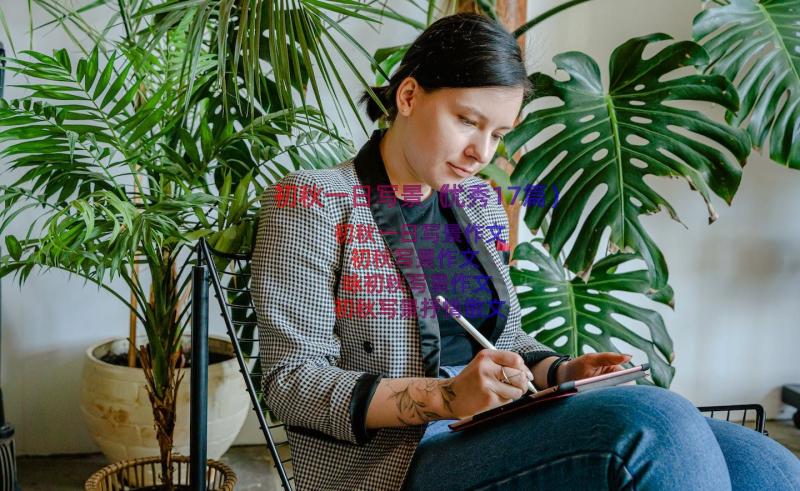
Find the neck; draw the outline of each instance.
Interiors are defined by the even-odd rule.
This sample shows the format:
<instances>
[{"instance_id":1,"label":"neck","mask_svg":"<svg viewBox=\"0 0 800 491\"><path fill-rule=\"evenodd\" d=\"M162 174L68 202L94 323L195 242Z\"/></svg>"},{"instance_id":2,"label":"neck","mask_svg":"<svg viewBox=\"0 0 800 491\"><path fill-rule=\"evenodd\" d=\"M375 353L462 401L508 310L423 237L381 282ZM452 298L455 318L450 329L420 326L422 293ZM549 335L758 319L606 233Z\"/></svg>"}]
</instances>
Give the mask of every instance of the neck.
<instances>
[{"instance_id":1,"label":"neck","mask_svg":"<svg viewBox=\"0 0 800 491\"><path fill-rule=\"evenodd\" d=\"M400 133L402 129L395 126L390 126L385 133L379 144L382 159L391 184L399 188L394 192L398 198L403 199L403 187L407 185L420 185L422 194L421 200L428 198L432 192L431 186L421 180L413 171L404 153Z\"/></svg>"}]
</instances>

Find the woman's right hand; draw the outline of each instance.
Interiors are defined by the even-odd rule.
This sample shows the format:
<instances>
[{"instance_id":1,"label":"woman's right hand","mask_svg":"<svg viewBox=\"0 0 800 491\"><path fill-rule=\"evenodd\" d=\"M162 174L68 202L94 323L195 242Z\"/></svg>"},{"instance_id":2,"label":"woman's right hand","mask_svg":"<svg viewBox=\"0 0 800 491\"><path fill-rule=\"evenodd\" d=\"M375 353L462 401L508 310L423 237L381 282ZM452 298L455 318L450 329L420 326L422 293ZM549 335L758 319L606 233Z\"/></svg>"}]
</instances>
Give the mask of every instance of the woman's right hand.
<instances>
[{"instance_id":1,"label":"woman's right hand","mask_svg":"<svg viewBox=\"0 0 800 491\"><path fill-rule=\"evenodd\" d=\"M442 393L445 408L453 419L459 419L473 415L512 401L521 397L528 390L527 383L534 377L520 355L511 351L482 349L462 371L443 387ZM503 370L508 378L510 384L504 381Z\"/></svg>"}]
</instances>

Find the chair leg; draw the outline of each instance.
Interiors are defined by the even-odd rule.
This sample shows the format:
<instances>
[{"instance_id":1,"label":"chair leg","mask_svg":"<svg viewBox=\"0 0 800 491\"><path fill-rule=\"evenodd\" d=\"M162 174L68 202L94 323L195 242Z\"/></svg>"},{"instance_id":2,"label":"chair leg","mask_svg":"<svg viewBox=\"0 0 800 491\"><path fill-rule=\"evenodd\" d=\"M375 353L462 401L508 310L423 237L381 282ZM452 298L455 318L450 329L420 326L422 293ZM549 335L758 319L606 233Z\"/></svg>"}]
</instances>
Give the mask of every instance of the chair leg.
<instances>
[{"instance_id":1,"label":"chair leg","mask_svg":"<svg viewBox=\"0 0 800 491\"><path fill-rule=\"evenodd\" d=\"M207 429L208 367L208 272L205 265L198 265L193 268L192 325L192 354L191 377L190 426L190 481L191 489L199 491L206 491Z\"/></svg>"}]
</instances>

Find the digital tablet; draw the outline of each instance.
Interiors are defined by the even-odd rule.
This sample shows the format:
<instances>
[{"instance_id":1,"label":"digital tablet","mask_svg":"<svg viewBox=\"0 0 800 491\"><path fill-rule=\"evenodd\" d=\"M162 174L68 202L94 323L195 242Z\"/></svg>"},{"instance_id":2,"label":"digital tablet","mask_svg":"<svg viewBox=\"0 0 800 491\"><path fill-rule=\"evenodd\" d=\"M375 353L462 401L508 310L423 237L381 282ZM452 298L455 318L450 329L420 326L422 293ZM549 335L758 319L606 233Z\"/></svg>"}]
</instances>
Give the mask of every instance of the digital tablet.
<instances>
[{"instance_id":1,"label":"digital tablet","mask_svg":"<svg viewBox=\"0 0 800 491\"><path fill-rule=\"evenodd\" d=\"M451 430L458 431L483 424L490 421L495 421L499 418L511 413L516 413L523 410L529 409L568 397L578 393L621 384L644 377L649 369L649 364L645 363L630 368L597 376L567 382L539 391L534 394L529 393L514 401L457 421L448 425Z\"/></svg>"}]
</instances>

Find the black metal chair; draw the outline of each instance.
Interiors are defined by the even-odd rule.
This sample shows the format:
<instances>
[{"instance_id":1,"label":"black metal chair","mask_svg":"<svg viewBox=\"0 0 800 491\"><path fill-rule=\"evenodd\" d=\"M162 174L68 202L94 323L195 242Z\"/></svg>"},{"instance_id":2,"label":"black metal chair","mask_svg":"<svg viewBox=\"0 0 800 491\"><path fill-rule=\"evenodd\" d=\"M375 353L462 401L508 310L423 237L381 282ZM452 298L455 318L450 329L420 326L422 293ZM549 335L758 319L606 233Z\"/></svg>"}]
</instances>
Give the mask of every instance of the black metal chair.
<instances>
[{"instance_id":1,"label":"black metal chair","mask_svg":"<svg viewBox=\"0 0 800 491\"><path fill-rule=\"evenodd\" d=\"M765 425L766 421L764 408L758 404L741 404L735 405L701 406L697 409L702 413L712 418L719 419L725 419L726 421L737 422L743 426L748 427L763 434L768 436L768 432ZM753 419L748 418L752 411Z\"/></svg>"},{"instance_id":2,"label":"black metal chair","mask_svg":"<svg viewBox=\"0 0 800 491\"><path fill-rule=\"evenodd\" d=\"M265 404L261 386L262 374L258 358L258 332L254 308L250 294L250 256L246 254L231 254L214 251L202 238L198 245L198 263L208 266L210 281L229 335L255 411L284 490L292 491L293 476L290 449L286 436L284 424L274 418ZM737 422L766 435L764 408L757 404L706 406L697 409L710 417ZM751 413L756 417L752 419L748 418Z\"/></svg>"},{"instance_id":3,"label":"black metal chair","mask_svg":"<svg viewBox=\"0 0 800 491\"><path fill-rule=\"evenodd\" d=\"M255 312L250 293L250 254L230 254L212 250L205 240L201 239L198 245L198 263L208 267L210 282L229 336L259 424L284 490L292 491L293 476L290 449L283 423L274 418L265 403L262 388L262 373L259 361L258 334Z\"/></svg>"}]
</instances>

